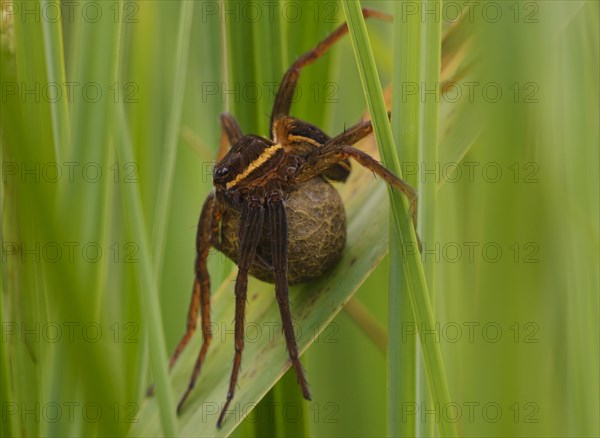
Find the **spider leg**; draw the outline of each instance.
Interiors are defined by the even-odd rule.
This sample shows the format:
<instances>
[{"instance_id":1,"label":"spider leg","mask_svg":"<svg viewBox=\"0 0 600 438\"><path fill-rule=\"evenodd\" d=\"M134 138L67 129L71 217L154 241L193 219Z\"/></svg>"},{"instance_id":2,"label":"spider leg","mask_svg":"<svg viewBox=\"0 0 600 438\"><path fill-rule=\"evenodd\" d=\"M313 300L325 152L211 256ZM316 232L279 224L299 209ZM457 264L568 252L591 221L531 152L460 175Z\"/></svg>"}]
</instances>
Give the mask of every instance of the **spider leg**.
<instances>
[{"instance_id":1,"label":"spider leg","mask_svg":"<svg viewBox=\"0 0 600 438\"><path fill-rule=\"evenodd\" d=\"M287 272L288 264L287 256L288 248L288 232L286 212L282 194L276 191L267 201L270 226L273 267L275 282L276 296L279 307L287 349L294 368L305 399L310 400L311 398L309 387L301 364L299 358L298 348L293 329L289 302Z\"/></svg>"},{"instance_id":2,"label":"spider leg","mask_svg":"<svg viewBox=\"0 0 600 438\"><path fill-rule=\"evenodd\" d=\"M244 323L247 289L248 273L256 252L257 245L260 239L262 226L264 215L264 210L262 205L258 199L253 199L243 205L242 209L240 231L240 242L238 262L238 272L235 285L235 295L236 299L235 316L235 352L229 388L225 404L218 418L217 427L221 427L225 414L230 403L233 398L240 368L243 348L244 348Z\"/></svg>"},{"instance_id":3,"label":"spider leg","mask_svg":"<svg viewBox=\"0 0 600 438\"><path fill-rule=\"evenodd\" d=\"M218 164L227 153L231 146L235 145L243 136L243 132L235 118L229 112L225 112L220 115L220 121L222 129L221 134L220 145L216 161Z\"/></svg>"},{"instance_id":4,"label":"spider leg","mask_svg":"<svg viewBox=\"0 0 600 438\"><path fill-rule=\"evenodd\" d=\"M203 206L198 225L196 245L195 277L192 296L188 312L187 327L169 362L169 370L171 370L196 330L199 310L201 315L203 342L188 387L177 408L179 413L185 400L193 388L200 371L212 338L210 310L210 279L206 263L212 243L215 223L219 223L220 213L213 190L208 196Z\"/></svg>"},{"instance_id":5,"label":"spider leg","mask_svg":"<svg viewBox=\"0 0 600 438\"><path fill-rule=\"evenodd\" d=\"M410 202L410 213L416 230L417 222L417 191L409 184L395 175L368 154L353 147L346 144L339 144L346 139L362 138L372 130L370 122L362 122L331 140L322 148L309 155L306 161L299 168L296 174L295 180L299 184L317 176L333 165L345 159L351 158L370 170L382 178L393 187L399 190L407 196Z\"/></svg>"},{"instance_id":6,"label":"spider leg","mask_svg":"<svg viewBox=\"0 0 600 438\"><path fill-rule=\"evenodd\" d=\"M218 227L221 214L216 202L215 193L211 192L205 200L197 227L196 246L195 276L191 300L188 311L186 331L180 340L169 361L169 371L173 368L179 357L196 330L199 310L201 310L203 339L203 343L190 385L193 387L212 337L210 330L210 280L206 263L210 248L218 240L214 235ZM150 385L146 392L147 397L153 395L155 385Z\"/></svg>"},{"instance_id":7,"label":"spider leg","mask_svg":"<svg viewBox=\"0 0 600 438\"><path fill-rule=\"evenodd\" d=\"M349 128L340 134L326 142L325 145L331 147L336 146L353 145L365 137L373 132L372 122L370 120L366 120L358 123L355 125ZM388 117L391 117L391 111L388 111Z\"/></svg>"},{"instance_id":8,"label":"spider leg","mask_svg":"<svg viewBox=\"0 0 600 438\"><path fill-rule=\"evenodd\" d=\"M288 115L291 107L292 100L299 77L302 68L312 63L320 57L337 41L349 31L346 22L336 29L324 39L313 49L300 56L287 71L284 76L277 92L270 120L270 126L272 127L275 120L282 116ZM367 8L362 9L364 18L374 17L386 21L392 21L392 16L378 11Z\"/></svg>"}]
</instances>

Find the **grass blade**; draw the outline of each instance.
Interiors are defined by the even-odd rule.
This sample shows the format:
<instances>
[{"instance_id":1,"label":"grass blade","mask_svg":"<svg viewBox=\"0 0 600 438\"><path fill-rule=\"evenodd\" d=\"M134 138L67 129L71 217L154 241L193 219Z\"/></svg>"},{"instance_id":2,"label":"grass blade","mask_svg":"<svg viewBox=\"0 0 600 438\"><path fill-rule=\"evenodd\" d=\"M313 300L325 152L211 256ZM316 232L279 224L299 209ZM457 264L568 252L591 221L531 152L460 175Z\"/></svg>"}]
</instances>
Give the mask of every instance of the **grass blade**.
<instances>
[{"instance_id":1,"label":"grass blade","mask_svg":"<svg viewBox=\"0 0 600 438\"><path fill-rule=\"evenodd\" d=\"M166 154L161 172L160 183L158 187L158 191L152 239L153 244L154 260L153 270L156 274L157 281L160 283L164 254L168 216L171 210L171 199L177 153L177 148L180 131L181 115L185 88L188 57L194 1L183 1L180 7L179 29L177 41L175 63L175 71L173 87L173 96L171 104L170 115L167 126L166 137L164 142Z\"/></svg>"},{"instance_id":2,"label":"grass blade","mask_svg":"<svg viewBox=\"0 0 600 438\"><path fill-rule=\"evenodd\" d=\"M165 436L175 436L177 431L176 408L172 388L168 381L167 358L168 356L164 336L162 329L163 325L159 302L158 287L158 282L151 265L151 249L148 241L146 224L142 214L143 210L137 185L133 184L125 184L125 196L126 213L129 219L129 228L137 243L138 241L141 262L138 277L142 313L145 317L145 324L148 335L150 362L156 384L156 397L158 401L162 429ZM118 155L126 162L134 162L133 149L131 142L128 136L128 128L123 107L119 105L120 111L118 115L120 137L117 141L117 147Z\"/></svg>"},{"instance_id":3,"label":"grass blade","mask_svg":"<svg viewBox=\"0 0 600 438\"><path fill-rule=\"evenodd\" d=\"M423 70L417 82L423 90L438 90L440 86L441 42L441 30L442 20L436 19L426 19L423 23ZM419 156L417 162L427 169L437 168L438 162L438 128L439 100L435 92L435 98L425 98L421 103L423 121L419 137ZM434 177L419 181L418 189L419 195L419 213L418 230L425 251L436 242L435 229L437 184ZM423 267L429 291L429 297L433 309L435 304L435 260L430 258L423 261ZM418 382L418 401L431 405L431 394L426 381L421 378ZM420 424L419 436L432 436L435 432L435 425L432 417L427 417ZM427 10L441 10L442 4L441 0L425 0L421 6ZM423 369L423 360L418 360L419 367Z\"/></svg>"},{"instance_id":4,"label":"grass blade","mask_svg":"<svg viewBox=\"0 0 600 438\"><path fill-rule=\"evenodd\" d=\"M416 416L407 417L402 407L416 403L417 361L417 345L414 337L403 337L404 327L414 322L408 289L405 279L400 270L390 269L389 313L390 317L389 325L388 372L388 432L390 436L402 436L409 437L416 436ZM394 8L395 25L394 40L394 73L392 87L392 111L391 124L394 138L398 140L396 146L401 156L401 162L419 162L416 148L419 139L420 101L417 95L413 94L403 98L405 84L420 83L421 39L421 17L417 14L413 14L402 20L404 3L396 2ZM399 266L402 262L400 253L401 241L396 227L390 226L390 266ZM406 181L416 187L418 181L414 178Z\"/></svg>"},{"instance_id":5,"label":"grass blade","mask_svg":"<svg viewBox=\"0 0 600 438\"><path fill-rule=\"evenodd\" d=\"M383 160L389 169L399 174L398 160L395 151L393 138L375 65L359 1L344 1L343 4L349 27L368 107L372 115L375 136L380 147ZM408 213L406 202L399 193L393 193L390 188L392 216L402 242L402 256L405 257L403 266L417 323L423 322L426 326L433 327L433 315L425 278L418 251L406 251L407 247L416 248L415 234ZM428 378L434 399L443 406L450 402L450 398L439 345L426 342L423 346L424 359ZM445 436L456 436L456 425L444 418L440 423L440 433ZM408 236L407 242L404 236Z\"/></svg>"},{"instance_id":6,"label":"grass blade","mask_svg":"<svg viewBox=\"0 0 600 438\"><path fill-rule=\"evenodd\" d=\"M61 22L58 20L41 20L44 37L45 57L47 69L47 77L49 83L61 84L66 82L64 63L63 42ZM70 142L70 123L66 99L50 100L50 107L52 119L55 154L58 161L64 154L64 150ZM42 8L47 10L50 5L58 10L60 2L55 0L42 0L40 3Z\"/></svg>"}]
</instances>

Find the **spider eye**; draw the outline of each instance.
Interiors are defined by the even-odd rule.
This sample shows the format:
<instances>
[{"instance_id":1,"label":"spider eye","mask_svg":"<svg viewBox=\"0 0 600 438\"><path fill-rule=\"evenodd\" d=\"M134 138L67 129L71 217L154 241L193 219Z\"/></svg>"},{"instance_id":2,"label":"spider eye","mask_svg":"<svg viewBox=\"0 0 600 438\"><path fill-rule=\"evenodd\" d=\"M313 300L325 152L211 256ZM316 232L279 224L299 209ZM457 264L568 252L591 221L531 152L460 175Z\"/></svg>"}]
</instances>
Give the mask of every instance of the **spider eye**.
<instances>
[{"instance_id":1,"label":"spider eye","mask_svg":"<svg viewBox=\"0 0 600 438\"><path fill-rule=\"evenodd\" d=\"M229 168L225 166L216 169L214 175L215 180L217 181L221 181L227 176L229 172Z\"/></svg>"}]
</instances>

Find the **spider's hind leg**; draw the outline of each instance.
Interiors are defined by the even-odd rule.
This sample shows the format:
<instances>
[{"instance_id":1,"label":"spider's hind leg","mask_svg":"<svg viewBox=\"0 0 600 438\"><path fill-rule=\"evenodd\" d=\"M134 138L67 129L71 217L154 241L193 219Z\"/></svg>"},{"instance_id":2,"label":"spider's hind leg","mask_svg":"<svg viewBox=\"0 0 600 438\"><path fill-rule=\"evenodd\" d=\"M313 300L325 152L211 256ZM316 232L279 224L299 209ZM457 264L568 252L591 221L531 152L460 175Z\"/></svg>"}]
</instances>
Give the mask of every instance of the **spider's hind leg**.
<instances>
[{"instance_id":1,"label":"spider's hind leg","mask_svg":"<svg viewBox=\"0 0 600 438\"><path fill-rule=\"evenodd\" d=\"M389 184L406 195L410 203L410 212L415 230L417 226L417 191L408 183L395 175L367 153L350 146L367 135L372 131L371 121L366 121L358 124L326 143L324 147L311 154L298 170L295 180L300 184L322 173L336 163L351 158L381 177ZM421 246L418 236L417 237L420 248Z\"/></svg>"}]
</instances>

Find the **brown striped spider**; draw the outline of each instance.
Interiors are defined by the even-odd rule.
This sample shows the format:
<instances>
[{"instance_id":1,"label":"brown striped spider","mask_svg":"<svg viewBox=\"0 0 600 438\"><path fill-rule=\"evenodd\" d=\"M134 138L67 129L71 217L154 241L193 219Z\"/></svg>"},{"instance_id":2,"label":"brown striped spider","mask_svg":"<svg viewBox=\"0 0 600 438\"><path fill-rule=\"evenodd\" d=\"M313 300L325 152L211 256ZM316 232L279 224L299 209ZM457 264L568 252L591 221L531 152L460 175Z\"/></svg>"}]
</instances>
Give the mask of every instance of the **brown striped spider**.
<instances>
[{"instance_id":1,"label":"brown striped spider","mask_svg":"<svg viewBox=\"0 0 600 438\"><path fill-rule=\"evenodd\" d=\"M210 281L207 265L209 250L214 248L222 252L237 264L238 270L235 286L235 353L227 398L216 425L220 427L229 404L233 399L244 347L244 324L248 275L275 284L275 293L280 312L287 349L304 397L310 401L311 393L300 362L297 344L293 330L288 294L288 285L305 282L323 275L339 261L346 241L346 220L341 197L327 180L345 182L351 170L350 158L367 168L410 198L412 215L415 221L417 195L415 190L369 155L352 146L373 131L371 121L361 122L332 138L317 127L289 115L293 96L301 69L315 61L348 31L347 25L343 24L311 50L298 58L286 72L277 93L270 120L271 136L266 138L250 134L245 135L232 115L226 113L221 116L222 133L221 150L213 175L214 189L205 200L197 227L195 274L192 296L187 319L187 328L168 364L172 367L196 330L198 316L200 312L203 341L187 390L177 406L180 412L198 377L212 338L210 323ZM392 17L370 9L363 9L363 15L389 21Z\"/></svg>"}]
</instances>

